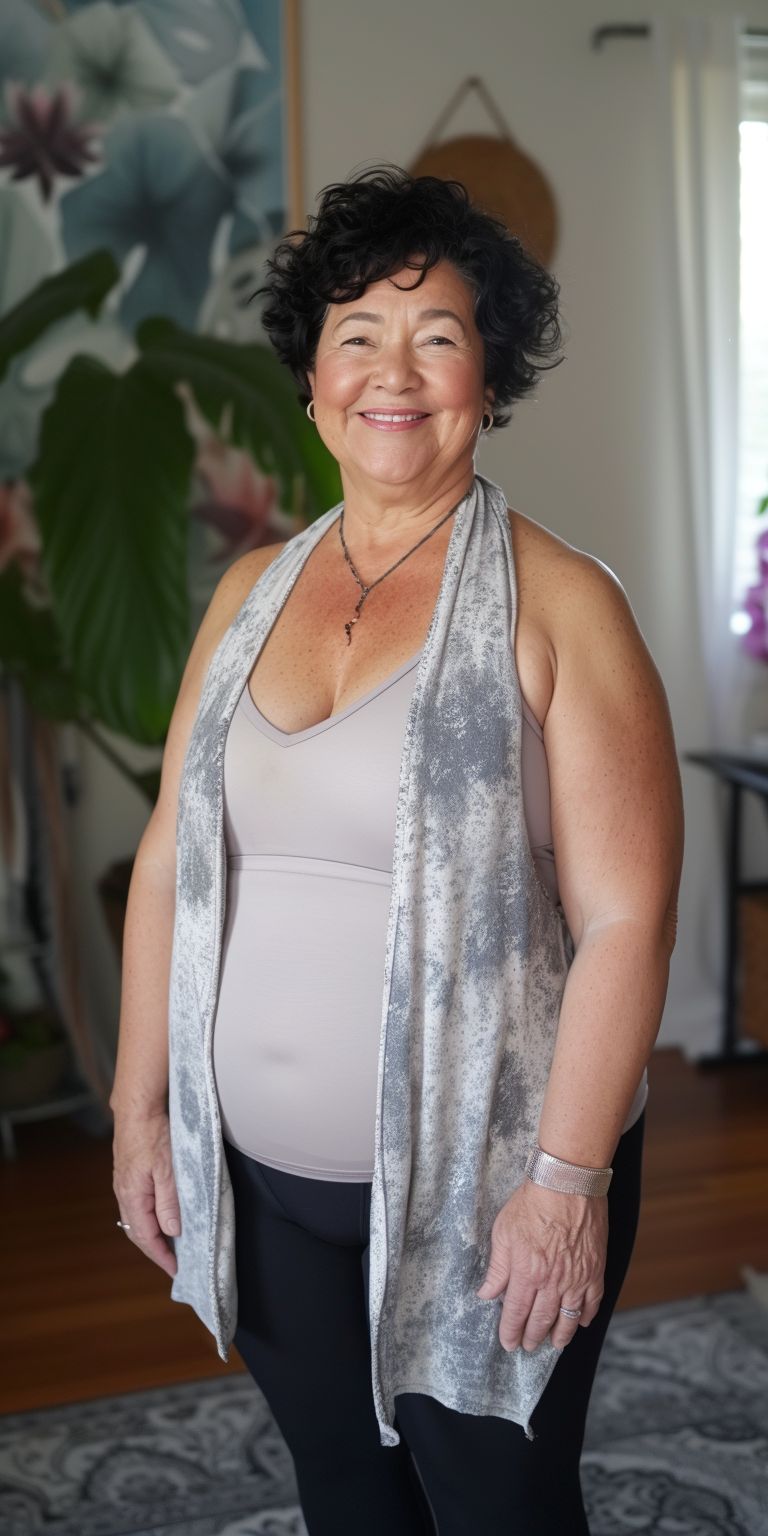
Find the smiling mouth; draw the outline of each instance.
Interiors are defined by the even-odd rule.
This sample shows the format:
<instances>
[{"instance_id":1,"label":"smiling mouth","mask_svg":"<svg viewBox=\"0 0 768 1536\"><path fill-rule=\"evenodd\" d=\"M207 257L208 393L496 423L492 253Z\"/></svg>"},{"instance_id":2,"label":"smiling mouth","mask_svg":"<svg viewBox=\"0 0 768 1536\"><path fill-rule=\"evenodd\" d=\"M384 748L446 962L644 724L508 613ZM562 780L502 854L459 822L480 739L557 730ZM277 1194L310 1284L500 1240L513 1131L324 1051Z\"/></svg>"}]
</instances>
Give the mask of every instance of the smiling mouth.
<instances>
[{"instance_id":1,"label":"smiling mouth","mask_svg":"<svg viewBox=\"0 0 768 1536\"><path fill-rule=\"evenodd\" d=\"M386 430L413 428L429 418L430 413L422 412L364 411L359 413L362 419L375 428Z\"/></svg>"}]
</instances>

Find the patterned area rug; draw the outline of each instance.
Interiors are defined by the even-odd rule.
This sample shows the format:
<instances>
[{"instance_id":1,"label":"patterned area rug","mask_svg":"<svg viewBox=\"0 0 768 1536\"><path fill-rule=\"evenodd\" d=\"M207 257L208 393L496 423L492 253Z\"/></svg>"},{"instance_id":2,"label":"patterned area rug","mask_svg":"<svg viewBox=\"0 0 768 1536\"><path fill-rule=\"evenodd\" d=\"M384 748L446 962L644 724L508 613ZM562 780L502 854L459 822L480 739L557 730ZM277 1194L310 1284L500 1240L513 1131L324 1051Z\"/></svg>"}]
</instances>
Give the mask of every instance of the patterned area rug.
<instances>
[{"instance_id":1,"label":"patterned area rug","mask_svg":"<svg viewBox=\"0 0 768 1536\"><path fill-rule=\"evenodd\" d=\"M768 1536L768 1313L747 1294L734 1293L621 1313L611 1325L595 1387L583 1465L583 1480L592 1536ZM0 1536L305 1536L290 1458L264 1401L248 1378L238 1376L7 1417L0 1421Z\"/></svg>"},{"instance_id":2,"label":"patterned area rug","mask_svg":"<svg viewBox=\"0 0 768 1536\"><path fill-rule=\"evenodd\" d=\"M582 1471L582 1482L592 1536L768 1536L768 1313L750 1295L738 1292L619 1313L613 1320L602 1354L591 1405Z\"/></svg>"}]
</instances>

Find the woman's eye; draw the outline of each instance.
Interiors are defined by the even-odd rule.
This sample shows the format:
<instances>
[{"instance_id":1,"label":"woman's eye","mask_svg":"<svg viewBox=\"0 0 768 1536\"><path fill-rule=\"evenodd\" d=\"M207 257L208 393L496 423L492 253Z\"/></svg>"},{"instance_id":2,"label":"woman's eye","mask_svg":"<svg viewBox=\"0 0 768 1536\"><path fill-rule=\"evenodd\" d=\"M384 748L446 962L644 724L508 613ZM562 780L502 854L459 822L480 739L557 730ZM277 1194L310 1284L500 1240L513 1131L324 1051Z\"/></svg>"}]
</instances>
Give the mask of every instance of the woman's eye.
<instances>
[{"instance_id":1,"label":"woman's eye","mask_svg":"<svg viewBox=\"0 0 768 1536\"><path fill-rule=\"evenodd\" d=\"M360 336L356 337L346 338L342 345L347 346L359 346L366 345L369 339L365 337Z\"/></svg>"},{"instance_id":2,"label":"woman's eye","mask_svg":"<svg viewBox=\"0 0 768 1536\"><path fill-rule=\"evenodd\" d=\"M436 336L429 338L429 345L445 345L452 346L454 344L451 338L444 336Z\"/></svg>"}]
</instances>

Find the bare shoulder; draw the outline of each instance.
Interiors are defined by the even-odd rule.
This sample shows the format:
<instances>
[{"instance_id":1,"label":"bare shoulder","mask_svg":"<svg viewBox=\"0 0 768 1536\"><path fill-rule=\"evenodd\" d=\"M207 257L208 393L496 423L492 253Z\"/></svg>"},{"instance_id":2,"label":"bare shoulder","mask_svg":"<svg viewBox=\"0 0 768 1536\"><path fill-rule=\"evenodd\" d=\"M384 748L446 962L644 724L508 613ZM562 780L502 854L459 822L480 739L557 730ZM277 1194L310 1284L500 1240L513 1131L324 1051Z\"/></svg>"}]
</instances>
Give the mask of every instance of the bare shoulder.
<instances>
[{"instance_id":1,"label":"bare shoulder","mask_svg":"<svg viewBox=\"0 0 768 1536\"><path fill-rule=\"evenodd\" d=\"M611 712L631 711L631 698L639 692L666 716L667 705L661 680L621 584L605 564L573 547L519 512L509 512L518 588L518 614L515 652L522 693L542 726L552 722L552 705L583 708L588 695L591 707L611 699Z\"/></svg>"},{"instance_id":2,"label":"bare shoulder","mask_svg":"<svg viewBox=\"0 0 768 1536\"><path fill-rule=\"evenodd\" d=\"M167 851L174 843L178 789L184 756L196 714L206 674L217 647L255 583L285 546L273 545L248 553L228 568L218 585L194 641L184 674L171 721L163 759L160 794L150 825L152 836L165 841Z\"/></svg>"},{"instance_id":3,"label":"bare shoulder","mask_svg":"<svg viewBox=\"0 0 768 1536\"><path fill-rule=\"evenodd\" d=\"M520 621L528 634L537 634L550 653L555 673L569 656L583 655L584 648L614 646L632 651L656 672L624 589L614 574L599 560L575 548L519 512L509 512L519 595Z\"/></svg>"},{"instance_id":4,"label":"bare shoulder","mask_svg":"<svg viewBox=\"0 0 768 1536\"><path fill-rule=\"evenodd\" d=\"M256 582L284 548L285 543L267 546L250 552L243 556L227 569L217 586L205 617L204 624L212 632L219 631L219 639L229 626Z\"/></svg>"},{"instance_id":5,"label":"bare shoulder","mask_svg":"<svg viewBox=\"0 0 768 1536\"><path fill-rule=\"evenodd\" d=\"M624 590L615 575L599 560L577 549L521 513L509 511L518 585L522 602L527 599L542 616L546 610L548 620L556 625L560 616L566 617L571 604L580 607L586 601L591 608L630 615L631 609Z\"/></svg>"},{"instance_id":6,"label":"bare shoulder","mask_svg":"<svg viewBox=\"0 0 768 1536\"><path fill-rule=\"evenodd\" d=\"M181 687L177 708L192 699L196 708L205 675L218 645L256 582L286 545L282 543L255 550L243 556L227 569L218 584L193 643Z\"/></svg>"}]
</instances>

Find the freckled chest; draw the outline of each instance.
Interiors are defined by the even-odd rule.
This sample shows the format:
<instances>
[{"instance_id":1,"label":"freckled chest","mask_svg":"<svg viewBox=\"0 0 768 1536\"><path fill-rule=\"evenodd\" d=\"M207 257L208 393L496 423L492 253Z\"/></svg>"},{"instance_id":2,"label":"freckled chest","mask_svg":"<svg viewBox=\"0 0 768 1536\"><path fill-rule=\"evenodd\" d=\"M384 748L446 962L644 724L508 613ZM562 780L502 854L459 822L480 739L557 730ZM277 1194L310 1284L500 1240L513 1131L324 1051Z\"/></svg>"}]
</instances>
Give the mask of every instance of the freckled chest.
<instances>
[{"instance_id":1,"label":"freckled chest","mask_svg":"<svg viewBox=\"0 0 768 1536\"><path fill-rule=\"evenodd\" d=\"M361 592L343 556L337 525L333 526L304 567L269 636L250 678L250 691L258 707L280 730L298 731L342 709L380 683L419 650L424 641L439 592L452 525L451 521L367 596L349 645L345 626L354 616ZM402 546L368 561L351 551L362 582L370 584L406 551Z\"/></svg>"}]
</instances>

